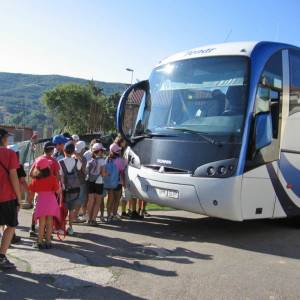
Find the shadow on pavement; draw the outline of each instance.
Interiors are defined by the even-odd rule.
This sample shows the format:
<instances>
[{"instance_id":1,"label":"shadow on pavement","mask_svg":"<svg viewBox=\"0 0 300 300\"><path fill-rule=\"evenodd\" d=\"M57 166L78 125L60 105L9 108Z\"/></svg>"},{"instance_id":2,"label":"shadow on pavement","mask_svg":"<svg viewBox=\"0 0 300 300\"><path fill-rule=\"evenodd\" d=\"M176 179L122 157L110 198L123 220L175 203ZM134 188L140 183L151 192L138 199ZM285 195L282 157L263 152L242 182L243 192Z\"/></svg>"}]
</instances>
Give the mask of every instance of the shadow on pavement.
<instances>
[{"instance_id":1,"label":"shadow on pavement","mask_svg":"<svg viewBox=\"0 0 300 300\"><path fill-rule=\"evenodd\" d=\"M106 287L90 283L90 282L75 278L70 276L64 275L38 274L17 271L5 273L0 271L0 300L31 299L56 299L58 298L67 299L134 299L138 300L143 298L134 296L124 291L111 287ZM55 282L66 282L66 283L71 281L74 286L74 289L64 289L55 286Z\"/></svg>"},{"instance_id":2,"label":"shadow on pavement","mask_svg":"<svg viewBox=\"0 0 300 300\"><path fill-rule=\"evenodd\" d=\"M240 222L218 219L209 217L191 218L172 216L170 211L170 215L157 215L144 219L144 221L125 221L119 222L118 226L101 225L102 228L117 231L143 235L157 238L182 242L201 242L213 243L246 250L298 259L300 258L300 236L298 228L292 228L289 224L287 220L267 220L255 220Z\"/></svg>"}]
</instances>

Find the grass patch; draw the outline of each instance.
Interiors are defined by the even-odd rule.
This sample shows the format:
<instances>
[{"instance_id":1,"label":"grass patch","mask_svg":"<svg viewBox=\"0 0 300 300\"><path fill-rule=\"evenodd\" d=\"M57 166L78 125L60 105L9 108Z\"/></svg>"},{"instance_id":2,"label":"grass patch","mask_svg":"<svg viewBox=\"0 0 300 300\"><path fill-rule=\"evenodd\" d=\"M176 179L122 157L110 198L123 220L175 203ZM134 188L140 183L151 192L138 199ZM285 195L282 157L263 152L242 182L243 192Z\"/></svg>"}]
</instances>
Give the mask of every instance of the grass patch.
<instances>
[{"instance_id":1,"label":"grass patch","mask_svg":"<svg viewBox=\"0 0 300 300\"><path fill-rule=\"evenodd\" d=\"M167 207L168 206L163 206L153 203L147 203L146 209L149 211L170 211L175 210L175 208Z\"/></svg>"}]
</instances>

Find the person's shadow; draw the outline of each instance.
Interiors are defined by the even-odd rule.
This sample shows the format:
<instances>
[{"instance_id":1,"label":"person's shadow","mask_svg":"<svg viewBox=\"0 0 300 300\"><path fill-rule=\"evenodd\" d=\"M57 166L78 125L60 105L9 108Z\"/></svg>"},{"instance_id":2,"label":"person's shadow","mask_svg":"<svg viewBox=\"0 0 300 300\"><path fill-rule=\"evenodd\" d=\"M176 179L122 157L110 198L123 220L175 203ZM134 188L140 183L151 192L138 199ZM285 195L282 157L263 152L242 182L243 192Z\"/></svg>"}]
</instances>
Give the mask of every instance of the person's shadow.
<instances>
[{"instance_id":1,"label":"person's shadow","mask_svg":"<svg viewBox=\"0 0 300 300\"><path fill-rule=\"evenodd\" d=\"M32 299L55 299L59 298L66 299L87 299L91 300L95 299L131 299L135 300L144 299L130 294L130 293L117 289L113 287L97 285L89 282L66 275L36 274L28 272L17 271L3 272L0 271L0 300L7 300ZM64 288L62 283L58 288L55 282L66 283L66 286L71 284L74 288Z\"/></svg>"}]
</instances>

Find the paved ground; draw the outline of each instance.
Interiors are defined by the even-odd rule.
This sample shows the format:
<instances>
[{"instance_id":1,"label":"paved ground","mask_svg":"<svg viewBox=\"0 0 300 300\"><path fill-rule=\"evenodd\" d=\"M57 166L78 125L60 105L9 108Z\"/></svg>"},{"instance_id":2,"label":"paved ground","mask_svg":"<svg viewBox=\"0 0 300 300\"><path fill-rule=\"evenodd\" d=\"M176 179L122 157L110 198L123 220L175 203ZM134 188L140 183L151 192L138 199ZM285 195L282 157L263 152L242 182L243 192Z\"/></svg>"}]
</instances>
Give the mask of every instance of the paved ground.
<instances>
[{"instance_id":1,"label":"paved ground","mask_svg":"<svg viewBox=\"0 0 300 300\"><path fill-rule=\"evenodd\" d=\"M255 221L238 223L204 217L180 211L170 211L168 212L156 212L144 222L127 220L110 225L105 224L95 228L82 225L76 226L76 236L55 244L55 249L39 252L30 248L32 240L24 239L22 243L10 250L10 257L18 266L17 271L6 273L0 271L0 299L153 299L300 299L300 229L291 228L283 221ZM25 237L30 223L30 211L22 211L19 234Z\"/></svg>"}]
</instances>

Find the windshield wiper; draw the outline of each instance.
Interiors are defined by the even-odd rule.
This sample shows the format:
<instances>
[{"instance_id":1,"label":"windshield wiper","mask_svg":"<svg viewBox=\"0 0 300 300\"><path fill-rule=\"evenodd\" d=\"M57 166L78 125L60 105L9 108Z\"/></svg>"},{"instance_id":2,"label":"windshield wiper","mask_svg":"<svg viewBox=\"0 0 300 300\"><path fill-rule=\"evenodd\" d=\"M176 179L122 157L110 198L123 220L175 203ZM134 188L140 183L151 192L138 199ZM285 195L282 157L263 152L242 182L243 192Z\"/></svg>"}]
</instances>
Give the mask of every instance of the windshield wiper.
<instances>
[{"instance_id":1,"label":"windshield wiper","mask_svg":"<svg viewBox=\"0 0 300 300\"><path fill-rule=\"evenodd\" d=\"M135 141L140 139L156 137L173 137L177 135L173 135L161 133L153 133L149 132L147 133L143 133L143 134L131 137L132 138L130 139Z\"/></svg>"},{"instance_id":2,"label":"windshield wiper","mask_svg":"<svg viewBox=\"0 0 300 300\"><path fill-rule=\"evenodd\" d=\"M165 128L175 130L188 133L196 134L202 138L204 140L211 144L217 145L218 146L222 146L223 144L210 137L206 136L207 133L197 131L189 129L182 127L167 127Z\"/></svg>"}]
</instances>

